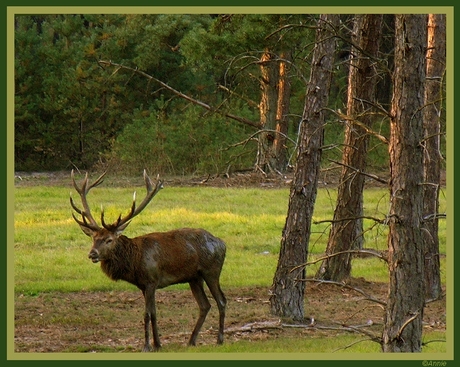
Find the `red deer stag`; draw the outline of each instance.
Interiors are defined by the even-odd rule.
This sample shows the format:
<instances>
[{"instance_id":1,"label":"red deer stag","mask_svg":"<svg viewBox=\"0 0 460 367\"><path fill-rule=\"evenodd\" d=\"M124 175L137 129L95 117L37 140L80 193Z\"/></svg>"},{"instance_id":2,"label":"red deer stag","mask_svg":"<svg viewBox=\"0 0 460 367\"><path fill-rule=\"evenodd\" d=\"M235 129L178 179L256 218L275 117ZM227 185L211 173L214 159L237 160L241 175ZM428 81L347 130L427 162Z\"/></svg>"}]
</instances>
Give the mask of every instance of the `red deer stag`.
<instances>
[{"instance_id":1,"label":"red deer stag","mask_svg":"<svg viewBox=\"0 0 460 367\"><path fill-rule=\"evenodd\" d=\"M132 219L142 211L163 186L159 179L154 186L144 169L144 179L148 194L137 208L135 192L130 212L124 217L120 215L114 223L108 225L104 220L104 211L101 212L102 229L91 214L86 196L90 190L102 183L105 173L90 185L87 173L81 187L77 186L72 169L71 177L73 184L82 201L83 209L78 208L70 196L70 202L73 209L81 216L81 221L72 213L73 217L84 233L92 238L93 244L88 256L94 263L100 262L102 271L113 280L124 280L136 286L142 291L145 301L144 329L145 333L145 343L142 351L151 351L150 338L150 322L152 327L153 337L153 349L157 350L161 347L157 325L155 294L157 289L180 283L189 283L192 292L199 306L199 317L189 340L189 345L195 345L197 336L211 306L202 284L205 282L217 304L219 312L219 327L217 343L221 344L223 340L226 299L220 287L219 278L225 257L226 249L224 242L203 229L191 229L187 228L163 232L152 233L133 238L128 238L122 234Z\"/></svg>"}]
</instances>

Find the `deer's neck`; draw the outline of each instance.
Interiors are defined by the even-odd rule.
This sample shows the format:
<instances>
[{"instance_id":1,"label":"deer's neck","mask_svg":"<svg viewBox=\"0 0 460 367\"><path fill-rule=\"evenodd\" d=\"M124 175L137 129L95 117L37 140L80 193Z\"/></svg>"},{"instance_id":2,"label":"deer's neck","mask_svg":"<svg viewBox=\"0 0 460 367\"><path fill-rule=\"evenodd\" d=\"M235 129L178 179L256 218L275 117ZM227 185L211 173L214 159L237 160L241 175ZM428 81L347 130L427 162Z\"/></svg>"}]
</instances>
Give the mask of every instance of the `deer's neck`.
<instances>
[{"instance_id":1,"label":"deer's neck","mask_svg":"<svg viewBox=\"0 0 460 367\"><path fill-rule=\"evenodd\" d=\"M143 264L142 257L142 252L140 246L135 242L123 235L118 238L117 243L109 257L101 261L101 268L107 276L116 281L119 280L124 280L139 287L139 274L142 273Z\"/></svg>"}]
</instances>

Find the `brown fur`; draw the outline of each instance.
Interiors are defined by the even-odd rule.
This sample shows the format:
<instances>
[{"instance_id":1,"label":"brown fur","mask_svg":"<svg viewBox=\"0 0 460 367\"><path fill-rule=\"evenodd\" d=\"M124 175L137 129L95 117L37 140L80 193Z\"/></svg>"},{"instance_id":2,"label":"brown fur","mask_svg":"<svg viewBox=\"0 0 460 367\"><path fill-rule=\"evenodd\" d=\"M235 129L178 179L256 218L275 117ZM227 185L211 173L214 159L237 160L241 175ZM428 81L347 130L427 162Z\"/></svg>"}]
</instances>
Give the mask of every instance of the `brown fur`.
<instances>
[{"instance_id":1,"label":"brown fur","mask_svg":"<svg viewBox=\"0 0 460 367\"><path fill-rule=\"evenodd\" d=\"M186 228L167 232L153 233L131 239L123 235L117 236L106 229L102 229L92 234L93 246L89 254L90 259L96 259L101 262L101 268L106 275L115 281L124 280L136 286L142 291L145 298L145 338L144 351L150 351L150 322L152 326L153 338L153 346L156 351L161 346L157 327L155 304L155 290L177 283L189 283L195 298L200 308L200 315L189 341L189 345L195 345L197 336L209 310L210 305L203 288L203 281L207 284L219 308L219 326L218 343L223 343L223 335L226 300L219 283L219 279L225 257L226 249L224 242L203 229L191 229ZM116 239L108 245L106 241L108 237Z\"/></svg>"},{"instance_id":2,"label":"brown fur","mask_svg":"<svg viewBox=\"0 0 460 367\"><path fill-rule=\"evenodd\" d=\"M176 283L188 283L200 309L200 314L189 341L189 345L195 345L198 334L211 306L202 284L206 283L219 308L219 328L217 342L222 344L223 340L226 299L220 287L219 278L225 258L226 250L224 242L203 229L193 229L187 228L164 232L152 233L131 239L121 234L132 218L141 212L153 197L162 187L161 180L154 186L144 170L144 178L147 189L147 196L137 208L134 199L131 211L126 217L119 217L116 222L108 226L104 221L103 211L101 217L103 228L99 227L90 212L86 197L90 189L100 184L105 174L101 175L93 184L89 185L87 175L81 188L75 183L73 170L72 172L73 183L82 200L83 210L78 209L71 197L70 202L75 211L81 215L82 221L74 217L84 233L92 238L93 244L88 256L94 262L101 262L101 268L108 277L114 280L124 280L138 287L143 293L145 300L144 328L145 336L144 351L150 351L150 324L153 332L153 347L156 351L161 347L157 325L155 297L156 290Z\"/></svg>"}]
</instances>

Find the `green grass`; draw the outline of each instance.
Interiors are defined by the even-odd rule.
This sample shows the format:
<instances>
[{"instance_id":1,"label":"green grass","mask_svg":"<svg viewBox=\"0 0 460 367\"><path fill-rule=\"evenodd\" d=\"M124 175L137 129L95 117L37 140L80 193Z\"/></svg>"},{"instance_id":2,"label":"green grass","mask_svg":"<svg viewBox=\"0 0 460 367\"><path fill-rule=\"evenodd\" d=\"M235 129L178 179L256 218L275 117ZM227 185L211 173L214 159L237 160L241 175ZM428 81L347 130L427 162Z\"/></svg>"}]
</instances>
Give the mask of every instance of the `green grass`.
<instances>
[{"instance_id":1,"label":"green grass","mask_svg":"<svg viewBox=\"0 0 460 367\"><path fill-rule=\"evenodd\" d=\"M365 336L360 336L350 333L338 333L333 337L324 337L324 335L315 335L314 331L306 332L304 338L290 337L260 340L240 340L236 343L225 343L222 345L208 345L184 348L182 345L171 345L165 346L165 352L186 353L250 353L254 352L263 354L270 353L284 354L288 356L293 354L298 356L305 355L305 358L309 358L307 354L316 353L326 355L333 358L334 354L353 353L351 354L368 353L380 353L381 349L380 345ZM423 353L446 353L446 343L440 340L445 340L445 334L440 332L430 332L429 335L424 337L422 341L424 343L428 342L423 348ZM267 358L266 354L263 358Z\"/></svg>"},{"instance_id":2,"label":"green grass","mask_svg":"<svg viewBox=\"0 0 460 367\"><path fill-rule=\"evenodd\" d=\"M328 356L333 351L340 353L379 353L381 350L379 344L366 339L365 337L356 337L355 335L345 334L338 335L333 338L326 338L307 334L315 334L313 333L307 333L304 338L278 338L274 340L269 339L260 341L245 340L241 340L237 343L230 343L219 346L211 345L203 346L199 346L195 348L188 347L184 352L193 353L208 353L212 352L243 353L256 349L258 353L298 353L302 351L301 353L328 353ZM343 348L356 342L358 340L362 340L362 342L355 344L349 348ZM320 338L321 343L317 343Z\"/></svg>"},{"instance_id":3,"label":"green grass","mask_svg":"<svg viewBox=\"0 0 460 367\"><path fill-rule=\"evenodd\" d=\"M130 237L154 231L161 231L182 227L203 227L223 239L227 244L227 257L221 282L227 286L235 286L268 284L275 269L280 236L285 217L287 190L276 191L219 189L169 188L160 192L147 209L124 231ZM32 294L45 291L60 291L128 289L133 287L123 282L112 283L87 258L91 243L71 217L71 209L68 201L69 189L57 187L16 188L15 201L15 287L17 292ZM94 215L98 218L100 211L99 203L104 203L107 218L116 218L120 211L125 212L129 209L132 191L128 189L109 188L99 190L88 197L94 208ZM267 205L261 205L266 200Z\"/></svg>"},{"instance_id":4,"label":"green grass","mask_svg":"<svg viewBox=\"0 0 460 367\"><path fill-rule=\"evenodd\" d=\"M125 234L132 237L154 231L163 231L181 227L203 227L224 240L227 245L227 255L222 276L222 284L227 287L256 286L270 286L277 263L281 236L287 211L288 189L267 190L250 188L244 189L218 188L185 188L167 187L158 194L150 205L125 229ZM113 283L86 258L92 241L83 234L72 218L69 197L70 187L16 187L15 192L15 211L14 258L15 292L34 294L41 292L60 291L134 289L131 285L121 282ZM102 203L108 220L115 219L121 211L125 213L129 208L132 199L132 189L99 187L88 197L94 216L99 219ZM363 277L371 281L387 281L388 274L386 264L375 258L354 260L352 276ZM366 216L384 217L388 207L388 195L386 189L371 189L365 191L365 204ZM313 222L331 219L335 202L335 190L319 189ZM329 227L327 223L313 224L310 245L310 260L320 257L324 253ZM386 248L387 227L383 225L378 225L366 220L364 228L373 228L366 233L366 247L382 250ZM440 220L441 254L446 252L445 221ZM313 275L320 263L307 269L307 275ZM143 188L138 190L139 201L143 194ZM445 206L445 197L441 196L442 206Z\"/></svg>"},{"instance_id":5,"label":"green grass","mask_svg":"<svg viewBox=\"0 0 460 367\"><path fill-rule=\"evenodd\" d=\"M126 235L132 237L154 231L164 231L181 227L203 227L224 240L227 245L227 255L221 279L223 288L232 288L256 286L270 287L277 264L281 235L287 212L289 189L182 188L167 187L157 195L153 201L130 225L125 231ZM47 292L106 291L135 290L134 286L123 282L111 282L87 257L91 244L91 239L84 235L72 218L69 200L70 187L49 186L15 187L14 226L14 286L16 295L35 295ZM242 340L220 346L209 345L193 348L171 345L164 351L198 353L226 352L231 353L251 352L268 353L307 351L318 353L335 350L339 353L377 353L381 350L377 344L369 341L356 342L362 340L359 336L342 333L333 338L323 339L313 334L301 339L281 338L253 341ZM327 240L329 228L329 223L314 223L332 218L336 194L335 190L319 189L313 221L309 252L311 261L323 255ZM99 187L88 196L95 218L99 217L103 203L107 221L130 209L132 189L113 187ZM387 264L375 258L354 259L352 276L375 282L388 282ZM383 218L388 209L388 194L386 189L370 189L365 191L365 215ZM367 220L363 223L366 229L365 246L381 250L386 248L387 227ZM440 249L442 254L446 254L446 223L440 220ZM444 352L447 344L435 342L424 347L424 352ZM445 333L430 332L423 337L427 340L445 339ZM443 284L446 280L445 257L441 257ZM313 275L320 263L307 267L307 275ZM445 212L446 198L441 195L441 211ZM143 197L144 188L138 188L138 201ZM187 285L175 285L172 289L186 289Z\"/></svg>"}]
</instances>

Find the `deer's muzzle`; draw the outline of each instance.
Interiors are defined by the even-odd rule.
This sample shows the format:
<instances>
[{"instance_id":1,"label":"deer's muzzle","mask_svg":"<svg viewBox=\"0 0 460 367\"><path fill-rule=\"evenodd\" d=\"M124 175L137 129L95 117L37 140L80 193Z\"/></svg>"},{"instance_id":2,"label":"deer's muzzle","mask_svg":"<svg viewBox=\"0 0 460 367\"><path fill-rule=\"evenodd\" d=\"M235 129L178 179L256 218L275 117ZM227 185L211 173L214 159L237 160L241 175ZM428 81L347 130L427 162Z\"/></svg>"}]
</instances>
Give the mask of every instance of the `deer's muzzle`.
<instances>
[{"instance_id":1,"label":"deer's muzzle","mask_svg":"<svg viewBox=\"0 0 460 367\"><path fill-rule=\"evenodd\" d=\"M91 259L93 263L95 263L99 262L99 252L95 249L93 249L89 252L88 257L89 258Z\"/></svg>"}]
</instances>

